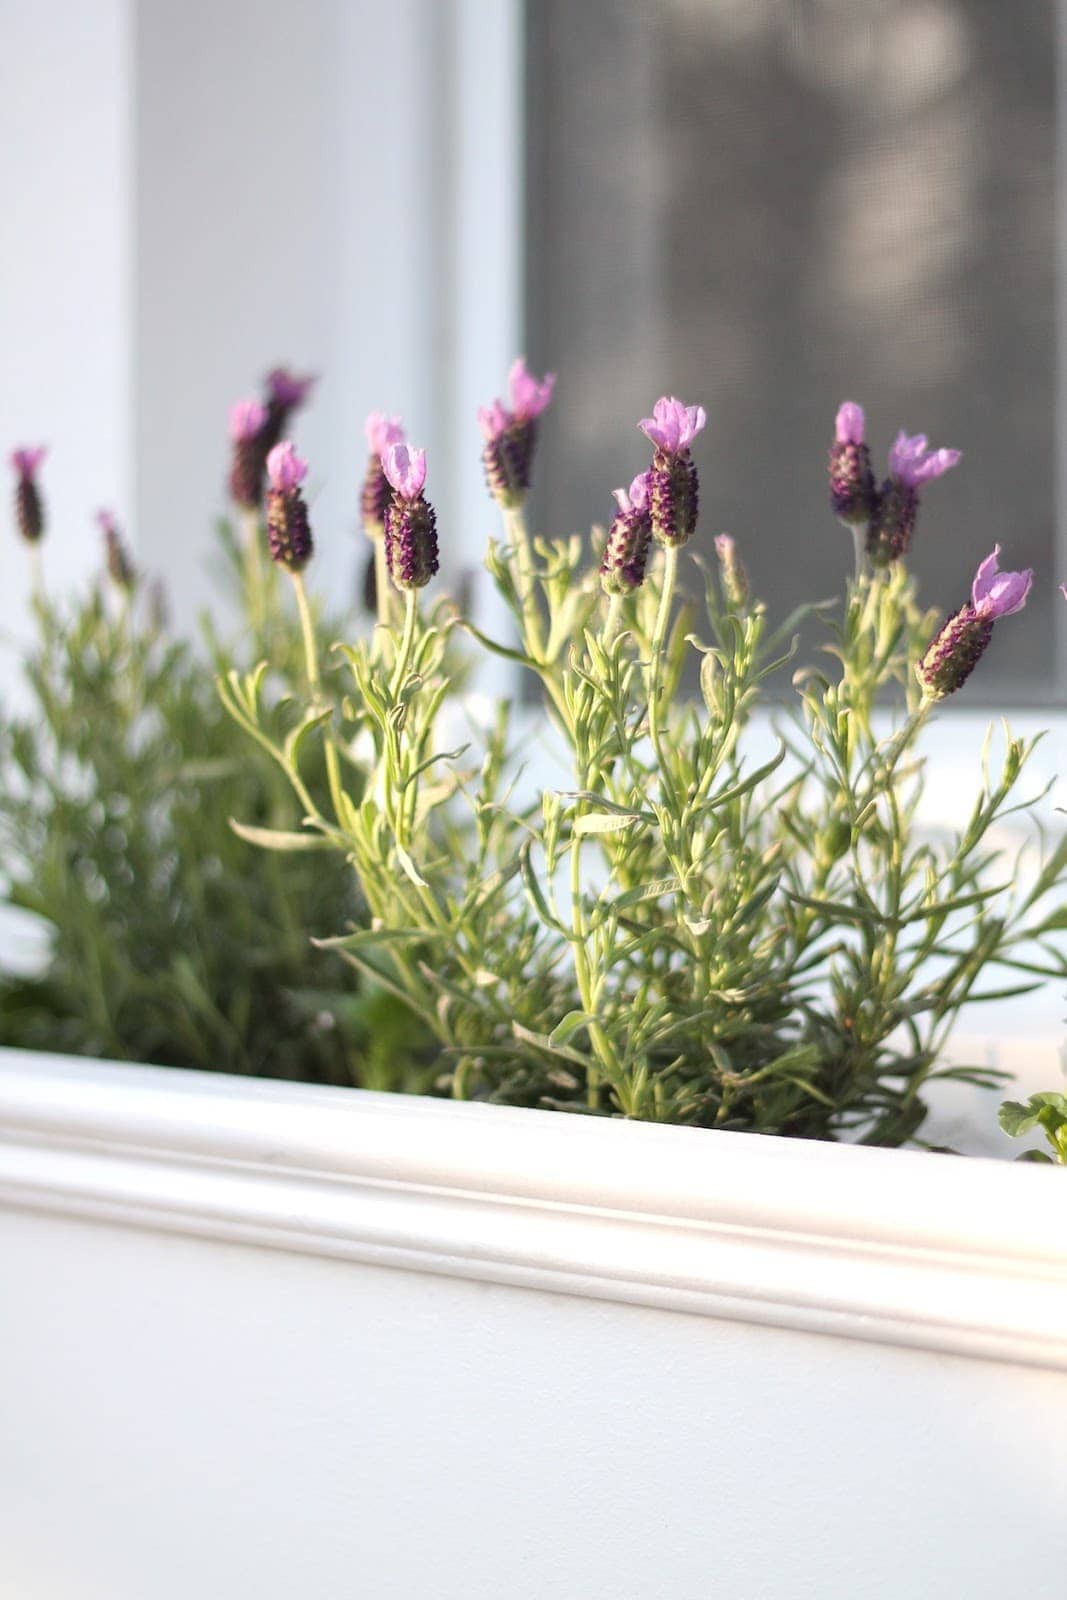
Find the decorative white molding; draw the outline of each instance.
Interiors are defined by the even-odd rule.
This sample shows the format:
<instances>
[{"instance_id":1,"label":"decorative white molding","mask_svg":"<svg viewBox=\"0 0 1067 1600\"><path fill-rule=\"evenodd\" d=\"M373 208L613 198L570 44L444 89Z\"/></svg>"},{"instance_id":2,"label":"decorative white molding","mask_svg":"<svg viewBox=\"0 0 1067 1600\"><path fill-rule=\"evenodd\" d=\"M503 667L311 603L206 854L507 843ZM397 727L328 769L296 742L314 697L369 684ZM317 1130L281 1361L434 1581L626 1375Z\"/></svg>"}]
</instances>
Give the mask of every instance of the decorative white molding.
<instances>
[{"instance_id":1,"label":"decorative white molding","mask_svg":"<svg viewBox=\"0 0 1067 1600\"><path fill-rule=\"evenodd\" d=\"M1067 1187L1057 1171L922 1154L853 1148L294 1085L0 1050L0 1204L309 1254L1051 1368L1067 1370Z\"/></svg>"}]
</instances>

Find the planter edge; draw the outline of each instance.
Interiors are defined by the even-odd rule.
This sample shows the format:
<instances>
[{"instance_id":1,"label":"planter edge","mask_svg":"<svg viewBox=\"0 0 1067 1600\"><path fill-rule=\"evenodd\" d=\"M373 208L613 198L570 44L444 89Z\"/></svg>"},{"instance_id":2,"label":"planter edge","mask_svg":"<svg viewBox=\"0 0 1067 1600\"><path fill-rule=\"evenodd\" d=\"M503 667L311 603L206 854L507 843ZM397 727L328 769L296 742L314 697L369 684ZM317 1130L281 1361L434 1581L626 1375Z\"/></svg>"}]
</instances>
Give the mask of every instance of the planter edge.
<instances>
[{"instance_id":1,"label":"planter edge","mask_svg":"<svg viewBox=\"0 0 1067 1600\"><path fill-rule=\"evenodd\" d=\"M827 1145L279 1083L0 1050L0 1206L424 1272L1067 1371L1067 1190L1062 1173L984 1161Z\"/></svg>"}]
</instances>

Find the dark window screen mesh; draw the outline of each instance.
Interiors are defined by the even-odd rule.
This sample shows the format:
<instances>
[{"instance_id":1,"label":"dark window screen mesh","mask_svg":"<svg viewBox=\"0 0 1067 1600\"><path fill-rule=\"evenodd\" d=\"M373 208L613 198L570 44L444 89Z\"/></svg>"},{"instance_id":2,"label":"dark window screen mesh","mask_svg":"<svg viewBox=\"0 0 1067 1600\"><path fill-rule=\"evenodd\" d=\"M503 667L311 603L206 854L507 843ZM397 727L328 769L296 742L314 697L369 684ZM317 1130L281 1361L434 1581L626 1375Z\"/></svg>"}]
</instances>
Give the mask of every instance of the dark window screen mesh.
<instances>
[{"instance_id":1,"label":"dark window screen mesh","mask_svg":"<svg viewBox=\"0 0 1067 1600\"><path fill-rule=\"evenodd\" d=\"M562 532L611 515L610 491L646 464L645 444L633 425L662 391L706 404L710 425L698 448L703 488L701 545L722 529L738 537L756 584L775 612L839 588L852 545L826 509L825 462L837 402L848 397L864 404L878 469L898 428L965 450L964 465L926 491L913 559L928 603L952 609L966 598L976 562L1000 541L1004 564L1038 569L1024 623L999 630L981 676L981 699L1005 702L1061 698L1054 636L1061 623L1054 516L1056 7L1042 0L641 0L530 0L527 9L527 349L533 365L559 369L558 401L545 421L533 509L537 525Z\"/></svg>"}]
</instances>

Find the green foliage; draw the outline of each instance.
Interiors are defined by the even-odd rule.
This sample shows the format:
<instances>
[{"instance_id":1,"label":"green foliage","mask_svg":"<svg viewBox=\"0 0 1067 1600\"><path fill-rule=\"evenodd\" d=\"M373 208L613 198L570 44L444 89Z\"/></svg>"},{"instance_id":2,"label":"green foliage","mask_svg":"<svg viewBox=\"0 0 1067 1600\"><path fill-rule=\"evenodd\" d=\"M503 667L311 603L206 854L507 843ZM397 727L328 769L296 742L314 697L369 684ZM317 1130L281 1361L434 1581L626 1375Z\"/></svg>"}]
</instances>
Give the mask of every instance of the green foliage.
<instances>
[{"instance_id":1,"label":"green foliage","mask_svg":"<svg viewBox=\"0 0 1067 1600\"><path fill-rule=\"evenodd\" d=\"M298 805L267 843L274 852L315 841L347 859L370 912L370 925L320 941L419 1018L441 1049L440 1088L456 1096L733 1129L899 1144L916 1135L925 1113L923 1086L939 1075L989 1083L996 1075L939 1065L944 1040L964 1003L1025 991L1065 971L1056 915L1043 910L1067 879L1067 847L1057 847L1025 890L991 843L996 827L1015 810L1029 746L1007 734L999 763L986 751L983 780L963 823L947 837L927 835L917 821L924 774L916 743L935 708L919 700L914 668L933 631L902 565L856 575L842 604L812 607L829 631L827 664L796 672L793 706L778 715L777 748L764 750L754 711L773 704L801 613L773 630L764 608L705 571L700 602L677 594L678 552L669 548L636 596L605 601L580 539L529 541L519 512L508 512L508 544L491 546L488 567L516 622L518 643L492 640L440 605L426 617L409 593L405 623L342 649L352 689L332 722L313 695L279 719L265 710L261 675L231 672L221 685L228 711L287 776ZM532 791L520 765L507 702L475 748L448 749L439 726L460 630L476 644L537 675L573 774L567 788ZM357 738L374 750L365 777L347 769L344 791L315 798L307 774L331 740L342 757ZM683 686L698 673L701 699L689 700Z\"/></svg>"},{"instance_id":2,"label":"green foliage","mask_svg":"<svg viewBox=\"0 0 1067 1600\"><path fill-rule=\"evenodd\" d=\"M1038 1127L1042 1128L1052 1155L1039 1151L1028 1151L1019 1159L1067 1166L1067 1095L1055 1092L1043 1092L1032 1095L1026 1103L1007 1101L1001 1105L999 1113L1000 1126L1010 1137L1019 1137Z\"/></svg>"},{"instance_id":3,"label":"green foliage","mask_svg":"<svg viewBox=\"0 0 1067 1600\"><path fill-rule=\"evenodd\" d=\"M43 972L29 978L0 974L0 1043L203 1069L382 1087L423 1087L428 1072L418 1038L383 1026L375 995L360 994L337 958L314 950L310 938L363 915L357 885L330 854L260 853L230 828L230 817L241 816L257 840L289 819L289 787L272 758L249 745L220 706L213 682L228 659L218 639L209 636L207 653L172 639L144 593L98 588L68 606L37 598L37 638L25 663L25 711L0 715L0 851L8 900L45 921L50 948ZM269 697L273 707L304 683L302 637L256 544L241 549L226 529L257 605L242 648L271 653ZM324 789L321 755L307 777L313 793Z\"/></svg>"}]
</instances>

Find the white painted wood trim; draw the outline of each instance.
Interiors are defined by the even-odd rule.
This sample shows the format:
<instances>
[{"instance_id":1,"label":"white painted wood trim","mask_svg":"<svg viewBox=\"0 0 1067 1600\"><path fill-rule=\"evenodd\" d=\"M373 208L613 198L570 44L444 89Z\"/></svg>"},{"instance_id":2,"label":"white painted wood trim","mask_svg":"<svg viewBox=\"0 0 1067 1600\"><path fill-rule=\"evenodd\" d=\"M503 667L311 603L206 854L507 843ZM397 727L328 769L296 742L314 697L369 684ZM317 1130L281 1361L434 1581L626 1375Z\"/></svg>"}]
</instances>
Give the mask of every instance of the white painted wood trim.
<instances>
[{"instance_id":1,"label":"white painted wood trim","mask_svg":"<svg viewBox=\"0 0 1067 1600\"><path fill-rule=\"evenodd\" d=\"M871 1150L295 1085L0 1050L0 1205L463 1278L1058 1369L1067 1370L1067 1186L1059 1171L905 1152Z\"/></svg>"}]
</instances>

